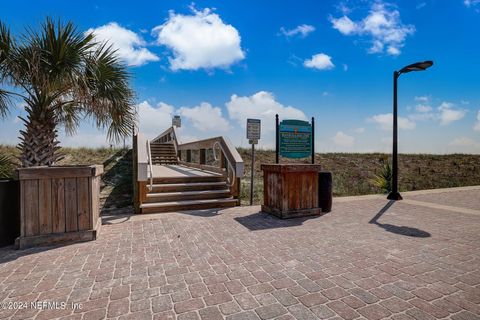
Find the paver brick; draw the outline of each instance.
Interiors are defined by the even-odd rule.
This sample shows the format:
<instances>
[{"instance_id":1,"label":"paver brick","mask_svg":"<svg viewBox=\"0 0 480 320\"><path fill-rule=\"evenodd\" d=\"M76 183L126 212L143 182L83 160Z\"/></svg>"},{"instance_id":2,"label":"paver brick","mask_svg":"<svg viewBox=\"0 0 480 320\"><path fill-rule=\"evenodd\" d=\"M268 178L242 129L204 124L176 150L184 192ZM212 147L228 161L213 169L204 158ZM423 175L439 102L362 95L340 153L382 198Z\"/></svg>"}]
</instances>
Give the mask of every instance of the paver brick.
<instances>
[{"instance_id":1,"label":"paver brick","mask_svg":"<svg viewBox=\"0 0 480 320\"><path fill-rule=\"evenodd\" d=\"M221 320L224 318L217 307L206 307L208 308L201 309L198 311L201 319L204 320Z\"/></svg>"},{"instance_id":2,"label":"paver brick","mask_svg":"<svg viewBox=\"0 0 480 320\"><path fill-rule=\"evenodd\" d=\"M317 292L318 293L313 293L309 294L299 297L300 302L302 302L305 306L310 307L314 306L315 305L326 303L328 300L322 294Z\"/></svg>"},{"instance_id":3,"label":"paver brick","mask_svg":"<svg viewBox=\"0 0 480 320\"><path fill-rule=\"evenodd\" d=\"M389 311L385 308L377 304L372 304L374 305L369 305L359 309L357 311L366 318L370 320L377 320L385 318L391 315L391 312Z\"/></svg>"},{"instance_id":4,"label":"paver brick","mask_svg":"<svg viewBox=\"0 0 480 320\"><path fill-rule=\"evenodd\" d=\"M259 207L246 207L227 209L211 216L180 213L169 213L150 217L134 216L121 224L105 224L102 229L102 236L95 241L23 252L0 247L0 301L57 301L82 302L82 310L0 310L0 319L33 318L37 320L62 317L69 320L114 318L118 320L135 319L221 319L246 320L273 317L278 320L325 318L333 319L380 318L386 317L390 320L433 319L437 318L459 320L477 319L480 312L480 272L477 265L480 254L479 215L437 209L432 207L397 201L379 219L377 225L368 223L387 203L384 199L346 200L337 199L332 212L319 219L311 218L299 224L297 219L281 220L258 212ZM479 208L468 201L480 198L480 188L476 188L468 197L458 198L464 191L445 192L439 195L406 196L435 202L435 198L449 205ZM415 229L430 233L431 237L414 237Z\"/></svg>"},{"instance_id":5,"label":"paver brick","mask_svg":"<svg viewBox=\"0 0 480 320\"><path fill-rule=\"evenodd\" d=\"M249 293L240 293L242 294L235 295L234 298L242 309L244 310L248 310L253 309L259 306L259 305L255 298Z\"/></svg>"},{"instance_id":6,"label":"paver brick","mask_svg":"<svg viewBox=\"0 0 480 320\"><path fill-rule=\"evenodd\" d=\"M311 311L320 319L326 319L334 316L335 314L332 310L325 305L317 305L313 307L312 306Z\"/></svg>"},{"instance_id":7,"label":"paver brick","mask_svg":"<svg viewBox=\"0 0 480 320\"><path fill-rule=\"evenodd\" d=\"M281 303L282 305L287 306L293 305L298 303L298 301L291 293L286 290L278 290L271 293L277 299L277 301Z\"/></svg>"},{"instance_id":8,"label":"paver brick","mask_svg":"<svg viewBox=\"0 0 480 320\"><path fill-rule=\"evenodd\" d=\"M203 299L197 298L193 299L192 299L175 303L174 304L174 308L175 312L179 314L195 310L197 310L204 307L204 304L202 300Z\"/></svg>"},{"instance_id":9,"label":"paver brick","mask_svg":"<svg viewBox=\"0 0 480 320\"><path fill-rule=\"evenodd\" d=\"M205 302L207 306L216 305L231 301L232 301L233 298L232 297L228 292L222 292L204 297Z\"/></svg>"},{"instance_id":10,"label":"paver brick","mask_svg":"<svg viewBox=\"0 0 480 320\"><path fill-rule=\"evenodd\" d=\"M116 317L120 316L129 312L129 304L130 304L128 299L122 299L120 300L116 300L109 303L108 308L107 316L110 318L112 317Z\"/></svg>"},{"instance_id":11,"label":"paver brick","mask_svg":"<svg viewBox=\"0 0 480 320\"><path fill-rule=\"evenodd\" d=\"M172 309L173 307L172 301L170 297L168 296L160 296L151 299L152 309L154 313L164 312Z\"/></svg>"},{"instance_id":12,"label":"paver brick","mask_svg":"<svg viewBox=\"0 0 480 320\"><path fill-rule=\"evenodd\" d=\"M277 303L273 304L272 304L265 306L260 307L256 309L255 310L255 311L262 320L271 319L275 318L283 314L287 313L287 311L281 304Z\"/></svg>"},{"instance_id":13,"label":"paver brick","mask_svg":"<svg viewBox=\"0 0 480 320\"><path fill-rule=\"evenodd\" d=\"M263 294L261 293L266 293L274 291L274 288L268 283L259 283L261 284L254 285L247 288L248 291L254 295Z\"/></svg>"}]
</instances>

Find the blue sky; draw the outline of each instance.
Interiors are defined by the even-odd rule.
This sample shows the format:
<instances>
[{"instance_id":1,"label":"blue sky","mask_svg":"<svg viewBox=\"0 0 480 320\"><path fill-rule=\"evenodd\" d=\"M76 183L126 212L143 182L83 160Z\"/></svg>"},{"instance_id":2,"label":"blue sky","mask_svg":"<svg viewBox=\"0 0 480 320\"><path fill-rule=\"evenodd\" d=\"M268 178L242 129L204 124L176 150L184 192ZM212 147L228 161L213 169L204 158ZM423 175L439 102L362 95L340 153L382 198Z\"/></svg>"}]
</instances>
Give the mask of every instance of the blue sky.
<instances>
[{"instance_id":1,"label":"blue sky","mask_svg":"<svg viewBox=\"0 0 480 320\"><path fill-rule=\"evenodd\" d=\"M244 127L247 117L261 118L262 122L261 147L274 146L273 135L274 114L279 113L282 118L316 119L316 147L318 151L370 152L376 151L389 152L391 143L392 71L410 63L423 60L434 60L434 66L427 71L404 74L399 80L400 152L422 153L480 153L480 43L478 33L480 29L480 0L369 1L257 1L144 1L136 3L121 1L45 1L9 1L1 5L0 19L10 26L14 34L19 34L27 27L37 27L47 15L73 21L81 31L94 32L99 40L111 42L133 74L132 84L137 94L141 130L152 137L169 127L171 115L178 114L182 116L181 136L184 141L225 134L238 146L247 146ZM60 129L62 145L91 146L108 145L104 135L85 120L75 136L68 137ZM7 119L1 120L0 143L15 143L21 124L16 117L23 112L20 103Z\"/></svg>"}]
</instances>

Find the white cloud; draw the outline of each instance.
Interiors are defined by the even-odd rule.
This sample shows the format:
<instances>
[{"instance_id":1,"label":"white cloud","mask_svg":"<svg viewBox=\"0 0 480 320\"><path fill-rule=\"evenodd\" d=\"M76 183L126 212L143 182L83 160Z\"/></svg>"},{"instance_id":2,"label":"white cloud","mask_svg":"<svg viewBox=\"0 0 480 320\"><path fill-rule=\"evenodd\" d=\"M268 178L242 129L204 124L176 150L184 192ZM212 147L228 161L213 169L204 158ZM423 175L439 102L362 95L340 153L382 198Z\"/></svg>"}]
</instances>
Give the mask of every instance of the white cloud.
<instances>
[{"instance_id":1,"label":"white cloud","mask_svg":"<svg viewBox=\"0 0 480 320\"><path fill-rule=\"evenodd\" d=\"M208 131L217 132L225 132L229 130L229 123L222 115L221 109L217 107L213 107L210 103L203 102L199 105L191 108L183 107L179 109L179 114L190 121L196 129L204 132Z\"/></svg>"},{"instance_id":2,"label":"white cloud","mask_svg":"<svg viewBox=\"0 0 480 320\"><path fill-rule=\"evenodd\" d=\"M427 113L432 111L433 110L431 106L423 104L419 104L415 106L415 110L418 112L423 113Z\"/></svg>"},{"instance_id":3,"label":"white cloud","mask_svg":"<svg viewBox=\"0 0 480 320\"><path fill-rule=\"evenodd\" d=\"M241 39L239 33L232 25L225 24L219 16L207 8L202 11L198 11L192 8L193 14L189 15L176 14L171 10L168 20L163 24L154 28L151 32L157 36L157 43L165 46L172 50L173 57L169 58L170 66L171 70L191 70L221 68L227 68L231 65L243 59L245 55L240 46Z\"/></svg>"},{"instance_id":4,"label":"white cloud","mask_svg":"<svg viewBox=\"0 0 480 320\"><path fill-rule=\"evenodd\" d=\"M461 119L465 116L466 112L466 110L460 109L454 109L454 105L451 103L447 102L443 102L438 108L439 112L438 116L440 120L440 124L443 125L447 125L451 123L452 122L457 121Z\"/></svg>"},{"instance_id":5,"label":"white cloud","mask_svg":"<svg viewBox=\"0 0 480 320\"><path fill-rule=\"evenodd\" d=\"M480 0L464 0L464 4L466 7L470 7L475 6L478 4L480 4Z\"/></svg>"},{"instance_id":6,"label":"white cloud","mask_svg":"<svg viewBox=\"0 0 480 320\"><path fill-rule=\"evenodd\" d=\"M301 110L290 106L285 106L277 101L272 93L263 91L259 91L251 96L242 96L232 95L230 101L226 103L226 105L230 119L237 121L243 129L246 125L246 118L254 118L261 119L262 123L262 131L273 131L275 126L275 114L279 114L280 119L294 119L307 120L307 118Z\"/></svg>"},{"instance_id":7,"label":"white cloud","mask_svg":"<svg viewBox=\"0 0 480 320\"><path fill-rule=\"evenodd\" d=\"M314 31L315 31L315 27L314 27L310 25L302 24L290 30L287 30L283 27L280 28L280 31L284 36L288 37L292 37L298 35L303 38L304 38L309 34Z\"/></svg>"},{"instance_id":8,"label":"white cloud","mask_svg":"<svg viewBox=\"0 0 480 320\"><path fill-rule=\"evenodd\" d=\"M348 35L359 32L359 26L349 18L347 16L343 16L343 17L337 19L333 18L330 18L331 21L333 25L333 28L338 30L340 32L345 35Z\"/></svg>"},{"instance_id":9,"label":"white cloud","mask_svg":"<svg viewBox=\"0 0 480 320\"><path fill-rule=\"evenodd\" d=\"M331 57L323 53L319 53L312 56L312 58L304 61L304 66L308 68L312 68L322 70L329 70L334 68L335 67L331 60Z\"/></svg>"},{"instance_id":10,"label":"white cloud","mask_svg":"<svg viewBox=\"0 0 480 320\"><path fill-rule=\"evenodd\" d=\"M346 14L340 18L330 18L333 28L345 35L356 35L368 37L371 42L371 46L368 50L369 53L383 53L386 47L386 53L390 55L399 55L407 37L415 32L415 27L412 25L406 25L401 22L399 11L392 5L378 1L372 4L369 12L367 16L361 20L356 22L351 20Z\"/></svg>"},{"instance_id":11,"label":"white cloud","mask_svg":"<svg viewBox=\"0 0 480 320\"><path fill-rule=\"evenodd\" d=\"M472 154L479 153L480 151L480 142L477 141L467 137L461 137L453 140L448 144L449 148L449 152L465 153Z\"/></svg>"},{"instance_id":12,"label":"white cloud","mask_svg":"<svg viewBox=\"0 0 480 320\"><path fill-rule=\"evenodd\" d=\"M172 106L162 102L158 103L156 107L152 106L149 102L143 101L137 105L138 118L139 124L139 130L143 133L149 138L153 138L171 125L171 121L172 117L175 113L175 108Z\"/></svg>"},{"instance_id":13,"label":"white cloud","mask_svg":"<svg viewBox=\"0 0 480 320\"><path fill-rule=\"evenodd\" d=\"M477 113L476 121L473 129L475 131L480 131L480 109Z\"/></svg>"},{"instance_id":14,"label":"white cloud","mask_svg":"<svg viewBox=\"0 0 480 320\"><path fill-rule=\"evenodd\" d=\"M348 65L347 64L343 64L343 69L344 71L348 71Z\"/></svg>"},{"instance_id":15,"label":"white cloud","mask_svg":"<svg viewBox=\"0 0 480 320\"><path fill-rule=\"evenodd\" d=\"M365 132L365 128L361 127L357 128L354 130L356 133L364 133Z\"/></svg>"},{"instance_id":16,"label":"white cloud","mask_svg":"<svg viewBox=\"0 0 480 320\"><path fill-rule=\"evenodd\" d=\"M427 96L415 96L414 100L418 102L425 103L429 101L431 99Z\"/></svg>"},{"instance_id":17,"label":"white cloud","mask_svg":"<svg viewBox=\"0 0 480 320\"><path fill-rule=\"evenodd\" d=\"M373 117L366 119L370 122L373 122L379 125L382 130L392 130L393 124L393 117L392 113L387 113L385 114L380 114L372 116ZM400 129L407 130L411 130L415 128L416 127L416 123L408 118L398 117L398 128Z\"/></svg>"},{"instance_id":18,"label":"white cloud","mask_svg":"<svg viewBox=\"0 0 480 320\"><path fill-rule=\"evenodd\" d=\"M423 8L427 5L426 2L422 2L418 4L417 3L416 9L419 10Z\"/></svg>"},{"instance_id":19,"label":"white cloud","mask_svg":"<svg viewBox=\"0 0 480 320\"><path fill-rule=\"evenodd\" d=\"M145 48L146 43L139 35L132 31L122 27L115 22L110 23L96 28L91 28L85 32L88 33L94 33L96 41L102 42L106 42L116 50L119 57L129 66L139 66L147 63L151 61L158 61L159 57Z\"/></svg>"},{"instance_id":20,"label":"white cloud","mask_svg":"<svg viewBox=\"0 0 480 320\"><path fill-rule=\"evenodd\" d=\"M332 139L336 145L338 145L344 147L351 147L354 145L355 139L355 138L346 134L341 131L338 131L334 137Z\"/></svg>"}]
</instances>

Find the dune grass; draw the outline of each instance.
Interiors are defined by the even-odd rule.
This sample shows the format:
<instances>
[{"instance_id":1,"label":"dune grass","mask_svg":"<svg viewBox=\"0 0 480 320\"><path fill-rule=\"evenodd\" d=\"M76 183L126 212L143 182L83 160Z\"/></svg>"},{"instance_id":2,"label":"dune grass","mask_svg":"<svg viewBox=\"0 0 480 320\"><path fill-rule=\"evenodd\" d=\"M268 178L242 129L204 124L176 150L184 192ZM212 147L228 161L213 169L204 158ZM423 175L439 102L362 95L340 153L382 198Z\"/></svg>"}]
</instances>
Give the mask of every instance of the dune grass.
<instances>
[{"instance_id":1,"label":"dune grass","mask_svg":"<svg viewBox=\"0 0 480 320\"><path fill-rule=\"evenodd\" d=\"M67 148L61 148L61 153L65 154L65 158L58 162L58 165L85 165L100 164L104 166L104 171L101 182L101 192L100 201L103 212L120 208L124 208L132 205L133 201L132 197L133 193L132 176L132 155L131 150L114 148ZM21 154L16 147L8 145L0 145L0 155L8 155L16 165L20 165L17 157Z\"/></svg>"},{"instance_id":2,"label":"dune grass","mask_svg":"<svg viewBox=\"0 0 480 320\"><path fill-rule=\"evenodd\" d=\"M399 159L399 188L401 192L406 191L476 185L480 185L480 155L455 154L447 155L413 154L400 154ZM102 205L105 211L126 207L132 205L132 163L131 150L104 148L63 148L62 152L67 156L58 164L70 165L103 164L105 173L102 177L101 197ZM384 164L390 161L390 157L386 154L374 153L368 154L326 153L316 155L316 163L322 165L323 169L333 173L333 180L334 196L347 196L373 194L384 192L374 182L375 175L379 174ZM254 204L260 204L263 199L263 176L259 166L263 163L275 163L275 154L273 150L257 150L256 155L254 189ZM242 181L241 196L242 204L248 204L250 195L250 170L251 158L250 149L238 148L245 164L245 172ZM0 155L5 154L14 157L19 155L18 150L12 146L0 145ZM281 159L281 163L309 163L309 159L296 160L288 159Z\"/></svg>"},{"instance_id":3,"label":"dune grass","mask_svg":"<svg viewBox=\"0 0 480 320\"><path fill-rule=\"evenodd\" d=\"M421 154L399 154L399 188L401 192L408 191L430 189L480 185L480 155L457 154L443 155ZM350 196L382 193L384 191L372 181L381 170L384 164L391 161L390 156L386 154L376 153L363 154L355 153L324 153L316 155L315 162L322 165L323 170L333 172L333 188L334 196ZM275 152L271 150L257 150L256 154L254 188L254 203L261 203L263 199L263 175L259 165L263 163L275 163ZM242 203L248 203L250 195L250 182L251 150L240 148L238 150L245 163L245 172L242 182ZM310 158L298 160L290 159L280 159L280 163L310 163Z\"/></svg>"}]
</instances>

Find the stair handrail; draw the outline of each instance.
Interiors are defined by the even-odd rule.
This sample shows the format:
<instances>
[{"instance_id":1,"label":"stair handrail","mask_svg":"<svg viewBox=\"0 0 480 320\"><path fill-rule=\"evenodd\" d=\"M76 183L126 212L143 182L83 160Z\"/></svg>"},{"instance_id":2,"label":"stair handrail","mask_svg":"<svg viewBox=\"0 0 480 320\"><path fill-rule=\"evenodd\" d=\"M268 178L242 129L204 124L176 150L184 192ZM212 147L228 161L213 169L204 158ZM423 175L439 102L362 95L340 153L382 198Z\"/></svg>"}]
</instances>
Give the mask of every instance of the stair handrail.
<instances>
[{"instance_id":1,"label":"stair handrail","mask_svg":"<svg viewBox=\"0 0 480 320\"><path fill-rule=\"evenodd\" d=\"M149 190L151 191L153 188L153 169L151 151L150 142L147 138L146 143L148 158L148 169L147 174L149 177L150 184L149 185Z\"/></svg>"},{"instance_id":2,"label":"stair handrail","mask_svg":"<svg viewBox=\"0 0 480 320\"><path fill-rule=\"evenodd\" d=\"M226 173L227 183L226 183L229 188L230 188L235 184L236 176L235 169L232 165L230 161L227 160L227 163L230 168L233 175L231 181L228 172L228 168ZM216 146L218 146L223 154L225 154L225 152L222 146L219 141L217 141L213 144L212 149L214 150ZM215 152L213 152L213 156L216 162L218 160Z\"/></svg>"},{"instance_id":3,"label":"stair handrail","mask_svg":"<svg viewBox=\"0 0 480 320\"><path fill-rule=\"evenodd\" d=\"M217 145L219 145L221 150L227 161L227 163L234 175L234 178L229 183L231 187L235 182L235 178L243 176L244 165L243 160L240 155L236 149L232 144L228 138L221 136L212 138L206 139L190 142L178 145L179 150L188 150L209 149L213 149ZM217 161L216 155L214 154L215 161ZM228 177L228 171L227 174Z\"/></svg>"},{"instance_id":4,"label":"stair handrail","mask_svg":"<svg viewBox=\"0 0 480 320\"><path fill-rule=\"evenodd\" d=\"M151 139L152 143L166 143L170 142L174 145L175 153L178 161L178 145L179 145L177 137L178 138L177 130L176 126L171 126L152 140Z\"/></svg>"}]
</instances>

